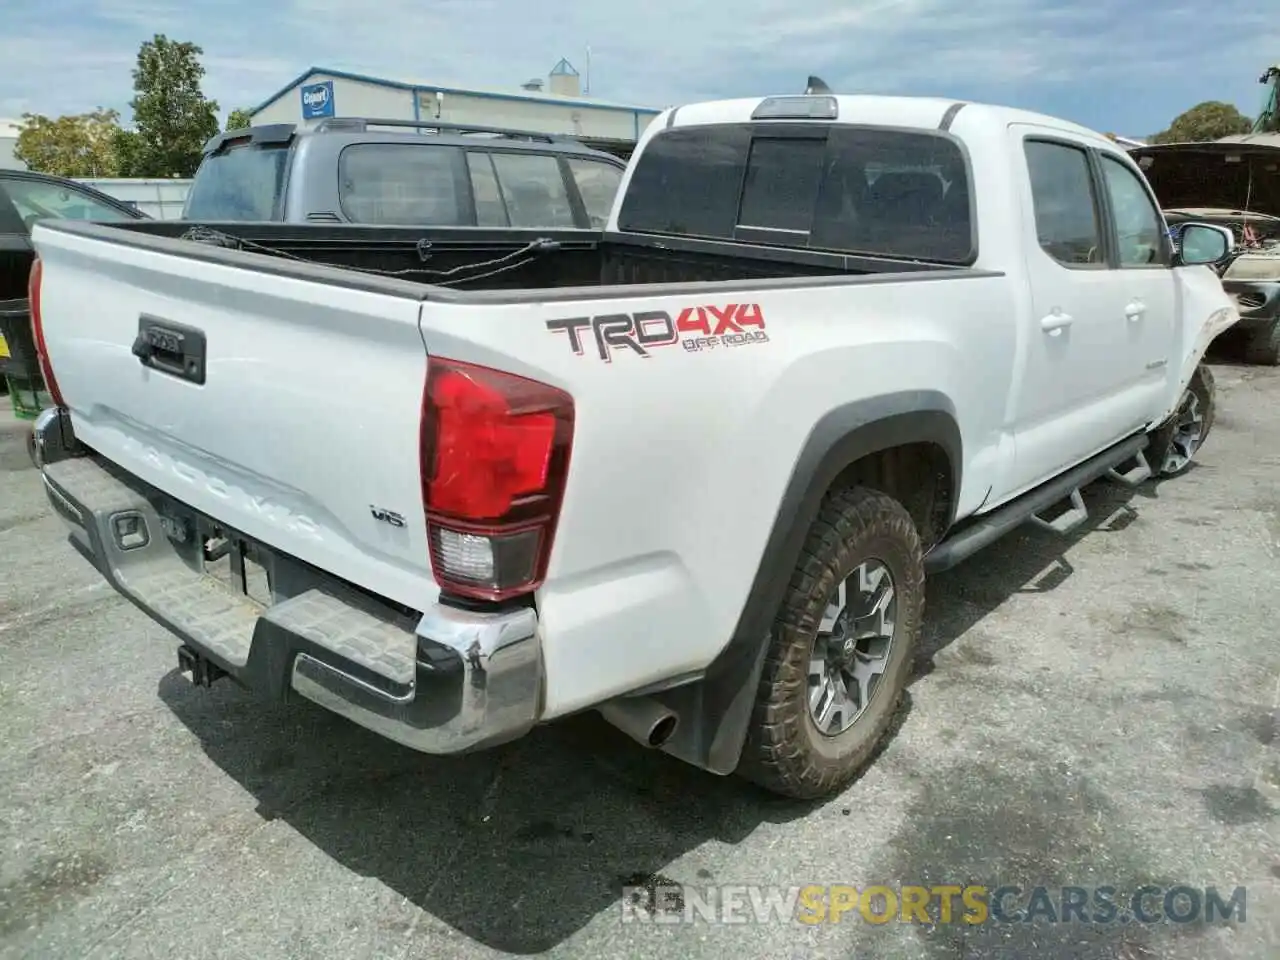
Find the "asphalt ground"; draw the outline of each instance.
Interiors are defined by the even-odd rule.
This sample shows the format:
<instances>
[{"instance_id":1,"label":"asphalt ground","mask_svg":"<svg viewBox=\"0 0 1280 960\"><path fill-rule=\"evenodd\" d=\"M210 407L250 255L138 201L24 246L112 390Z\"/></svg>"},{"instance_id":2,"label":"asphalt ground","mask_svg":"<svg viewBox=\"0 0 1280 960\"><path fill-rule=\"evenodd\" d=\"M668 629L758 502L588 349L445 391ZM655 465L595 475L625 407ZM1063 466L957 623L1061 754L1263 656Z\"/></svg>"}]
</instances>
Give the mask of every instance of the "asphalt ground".
<instances>
[{"instance_id":1,"label":"asphalt ground","mask_svg":"<svg viewBox=\"0 0 1280 960\"><path fill-rule=\"evenodd\" d=\"M1103 482L1085 494L1095 513L1086 530L1066 540L1027 527L930 583L925 644L892 741L860 780L829 802L801 805L768 797L734 778L716 778L634 745L591 714L549 726L506 748L466 758L432 759L395 746L313 706L262 704L230 684L195 690L177 674L174 639L108 588L67 543L23 449L25 425L0 414L0 956L47 958L481 958L542 953L563 958L1059 958L1260 958L1280 956L1280 419L1280 370L1217 365L1218 420L1195 469L1185 477L1132 491ZM959 902L951 922L869 922L856 893L830 889L818 905L858 903L839 920L814 909L761 923L742 903L810 884L913 886L1012 886L1003 916L1017 920L1045 886L1051 912L1061 915L1062 887L1116 887L1118 902L1148 884L1147 916L1130 922L1049 918L1044 902L1031 921L962 923ZM1211 922L1182 894L1173 911L1187 922L1159 921L1163 892L1180 885L1229 897L1243 886L1247 913ZM888 908L874 897L867 910L873 919ZM684 885L684 910L668 885Z\"/></svg>"}]
</instances>

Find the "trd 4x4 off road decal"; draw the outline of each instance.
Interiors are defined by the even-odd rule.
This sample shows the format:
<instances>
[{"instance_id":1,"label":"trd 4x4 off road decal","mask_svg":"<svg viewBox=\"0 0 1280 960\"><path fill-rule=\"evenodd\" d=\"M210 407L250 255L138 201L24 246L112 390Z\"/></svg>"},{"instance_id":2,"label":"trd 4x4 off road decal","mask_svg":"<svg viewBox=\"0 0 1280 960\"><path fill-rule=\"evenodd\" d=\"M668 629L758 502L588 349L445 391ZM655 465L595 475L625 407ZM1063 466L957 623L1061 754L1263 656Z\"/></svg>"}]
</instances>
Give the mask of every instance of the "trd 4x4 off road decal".
<instances>
[{"instance_id":1,"label":"trd 4x4 off road decal","mask_svg":"<svg viewBox=\"0 0 1280 960\"><path fill-rule=\"evenodd\" d=\"M574 353L580 355L584 354L584 339L592 339L600 360L611 362L615 350L630 351L643 358L648 358L652 349L680 344L686 352L694 352L768 342L762 310L758 304L729 304L721 306L708 305L683 308L674 319L667 311L604 314L592 317L573 317L546 321L546 327L553 332L564 332Z\"/></svg>"}]
</instances>

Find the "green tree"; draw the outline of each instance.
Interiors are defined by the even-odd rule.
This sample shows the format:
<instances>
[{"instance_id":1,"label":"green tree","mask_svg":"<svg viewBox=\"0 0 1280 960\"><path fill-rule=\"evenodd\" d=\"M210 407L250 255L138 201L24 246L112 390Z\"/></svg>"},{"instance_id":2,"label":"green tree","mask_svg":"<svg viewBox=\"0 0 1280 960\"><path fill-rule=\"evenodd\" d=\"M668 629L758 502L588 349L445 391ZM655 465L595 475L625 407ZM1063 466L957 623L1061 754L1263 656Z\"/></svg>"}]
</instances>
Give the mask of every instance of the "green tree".
<instances>
[{"instance_id":1,"label":"green tree","mask_svg":"<svg viewBox=\"0 0 1280 960\"><path fill-rule=\"evenodd\" d=\"M231 111L226 121L225 130L242 129L252 126L252 118L250 112L245 109L237 109Z\"/></svg>"},{"instance_id":2,"label":"green tree","mask_svg":"<svg viewBox=\"0 0 1280 960\"><path fill-rule=\"evenodd\" d=\"M1220 101L1207 101L1194 106L1177 117L1167 130L1155 135L1151 141L1156 143L1200 142L1217 140L1228 135L1248 133L1252 127L1252 121L1231 104Z\"/></svg>"},{"instance_id":3,"label":"green tree","mask_svg":"<svg viewBox=\"0 0 1280 960\"><path fill-rule=\"evenodd\" d=\"M62 116L55 118L29 113L25 113L13 154L32 170L67 177L109 177L118 175L118 163L114 148L114 138L119 132L117 111L99 108L86 114Z\"/></svg>"},{"instance_id":4,"label":"green tree","mask_svg":"<svg viewBox=\"0 0 1280 960\"><path fill-rule=\"evenodd\" d=\"M191 177L199 164L203 144L220 130L217 119L218 104L204 97L200 83L206 72L199 59L204 50L194 43L173 41L162 34L157 35L141 44L133 74L135 97L131 102L136 130L136 150L132 150L136 164L131 172L135 176L164 177Z\"/></svg>"},{"instance_id":5,"label":"green tree","mask_svg":"<svg viewBox=\"0 0 1280 960\"><path fill-rule=\"evenodd\" d=\"M113 146L117 167L117 176L124 177L143 177L147 175L142 156L141 139L136 130L130 130L118 129L113 139Z\"/></svg>"}]
</instances>

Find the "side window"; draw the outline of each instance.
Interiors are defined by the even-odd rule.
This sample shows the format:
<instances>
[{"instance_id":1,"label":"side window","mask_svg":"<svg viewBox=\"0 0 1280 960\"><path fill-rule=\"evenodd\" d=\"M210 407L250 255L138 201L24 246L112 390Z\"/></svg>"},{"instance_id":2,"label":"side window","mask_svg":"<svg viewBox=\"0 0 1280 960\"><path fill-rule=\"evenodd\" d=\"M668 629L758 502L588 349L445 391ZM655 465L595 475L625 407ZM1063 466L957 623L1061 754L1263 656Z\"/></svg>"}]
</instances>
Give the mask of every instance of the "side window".
<instances>
[{"instance_id":1,"label":"side window","mask_svg":"<svg viewBox=\"0 0 1280 960\"><path fill-rule=\"evenodd\" d=\"M826 143L825 139L774 138L756 137L751 144L737 225L744 227L769 229L808 234L810 230L819 188L822 178Z\"/></svg>"},{"instance_id":2,"label":"side window","mask_svg":"<svg viewBox=\"0 0 1280 960\"><path fill-rule=\"evenodd\" d=\"M568 158L568 164L582 198L592 227L602 229L608 221L622 178L623 170L605 162L578 158Z\"/></svg>"},{"instance_id":3,"label":"side window","mask_svg":"<svg viewBox=\"0 0 1280 960\"><path fill-rule=\"evenodd\" d=\"M339 201L343 212L351 221L364 224L461 226L469 223L469 217L464 216L455 178L457 148L435 145L368 143L348 146L342 150L339 160Z\"/></svg>"},{"instance_id":4,"label":"side window","mask_svg":"<svg viewBox=\"0 0 1280 960\"><path fill-rule=\"evenodd\" d=\"M0 190L5 191L28 231L36 220L47 218L111 222L136 219L123 211L77 190L55 183L16 178L0 180Z\"/></svg>"},{"instance_id":5,"label":"side window","mask_svg":"<svg viewBox=\"0 0 1280 960\"><path fill-rule=\"evenodd\" d=\"M475 200L477 225L483 227L509 227L509 221L490 154L471 150L467 155L472 190Z\"/></svg>"},{"instance_id":6,"label":"side window","mask_svg":"<svg viewBox=\"0 0 1280 960\"><path fill-rule=\"evenodd\" d=\"M553 228L572 228L576 226L566 187L557 157L553 155L494 152L493 161L512 227Z\"/></svg>"},{"instance_id":7,"label":"side window","mask_svg":"<svg viewBox=\"0 0 1280 960\"><path fill-rule=\"evenodd\" d=\"M1030 177L1038 242L1047 254L1066 266L1100 266L1106 263L1097 215L1087 154L1084 150L1057 143L1028 140L1024 146Z\"/></svg>"},{"instance_id":8,"label":"side window","mask_svg":"<svg viewBox=\"0 0 1280 960\"><path fill-rule=\"evenodd\" d=\"M1133 171L1120 161L1103 154L1102 161L1106 185L1115 222L1119 246L1120 267L1167 265L1164 230L1159 212L1152 202L1146 190Z\"/></svg>"}]
</instances>

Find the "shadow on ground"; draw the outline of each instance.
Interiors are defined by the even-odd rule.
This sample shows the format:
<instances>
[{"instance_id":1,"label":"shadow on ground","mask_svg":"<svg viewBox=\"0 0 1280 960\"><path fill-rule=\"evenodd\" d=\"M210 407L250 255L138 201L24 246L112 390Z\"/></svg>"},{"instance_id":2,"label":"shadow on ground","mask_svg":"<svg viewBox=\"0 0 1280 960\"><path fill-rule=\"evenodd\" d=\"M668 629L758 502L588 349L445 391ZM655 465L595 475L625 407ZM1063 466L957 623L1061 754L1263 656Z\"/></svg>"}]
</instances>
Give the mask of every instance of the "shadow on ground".
<instances>
[{"instance_id":1,"label":"shadow on ground","mask_svg":"<svg viewBox=\"0 0 1280 960\"><path fill-rule=\"evenodd\" d=\"M623 885L664 881L662 870L709 840L736 845L764 822L779 823L802 817L818 806L775 799L733 777L717 779L660 753L644 751L591 713L539 729L519 742L469 757L433 759L399 747L308 704L266 704L225 683L210 691L195 690L175 671L162 678L158 694L200 741L208 756L255 797L261 817L285 821L330 857L356 873L377 878L410 901L466 935L492 948L522 954L542 952L562 942L599 913L617 906ZM1035 531L1015 533L968 564L931 580L928 623L917 663L917 679L930 671L934 656L1018 590L1051 591L1072 574L1063 552L1084 535L1120 530L1136 517L1133 498L1159 495L1152 485L1138 491L1103 482L1086 493L1092 519L1068 538ZM896 720L895 729L911 709L909 693ZM683 882L714 880L702 873Z\"/></svg>"},{"instance_id":2,"label":"shadow on ground","mask_svg":"<svg viewBox=\"0 0 1280 960\"><path fill-rule=\"evenodd\" d=\"M1135 501L1158 498L1160 481L1149 481L1136 489L1104 480L1081 491L1090 517L1068 536L1049 533L1027 523L957 567L929 578L923 635L917 649L914 682L932 672L936 655L1016 593L1047 593L1061 586L1074 572L1066 553L1085 536L1106 535L1122 531L1139 517ZM976 648L965 655L981 659L983 652ZM1193 463L1192 470L1204 469Z\"/></svg>"}]
</instances>

